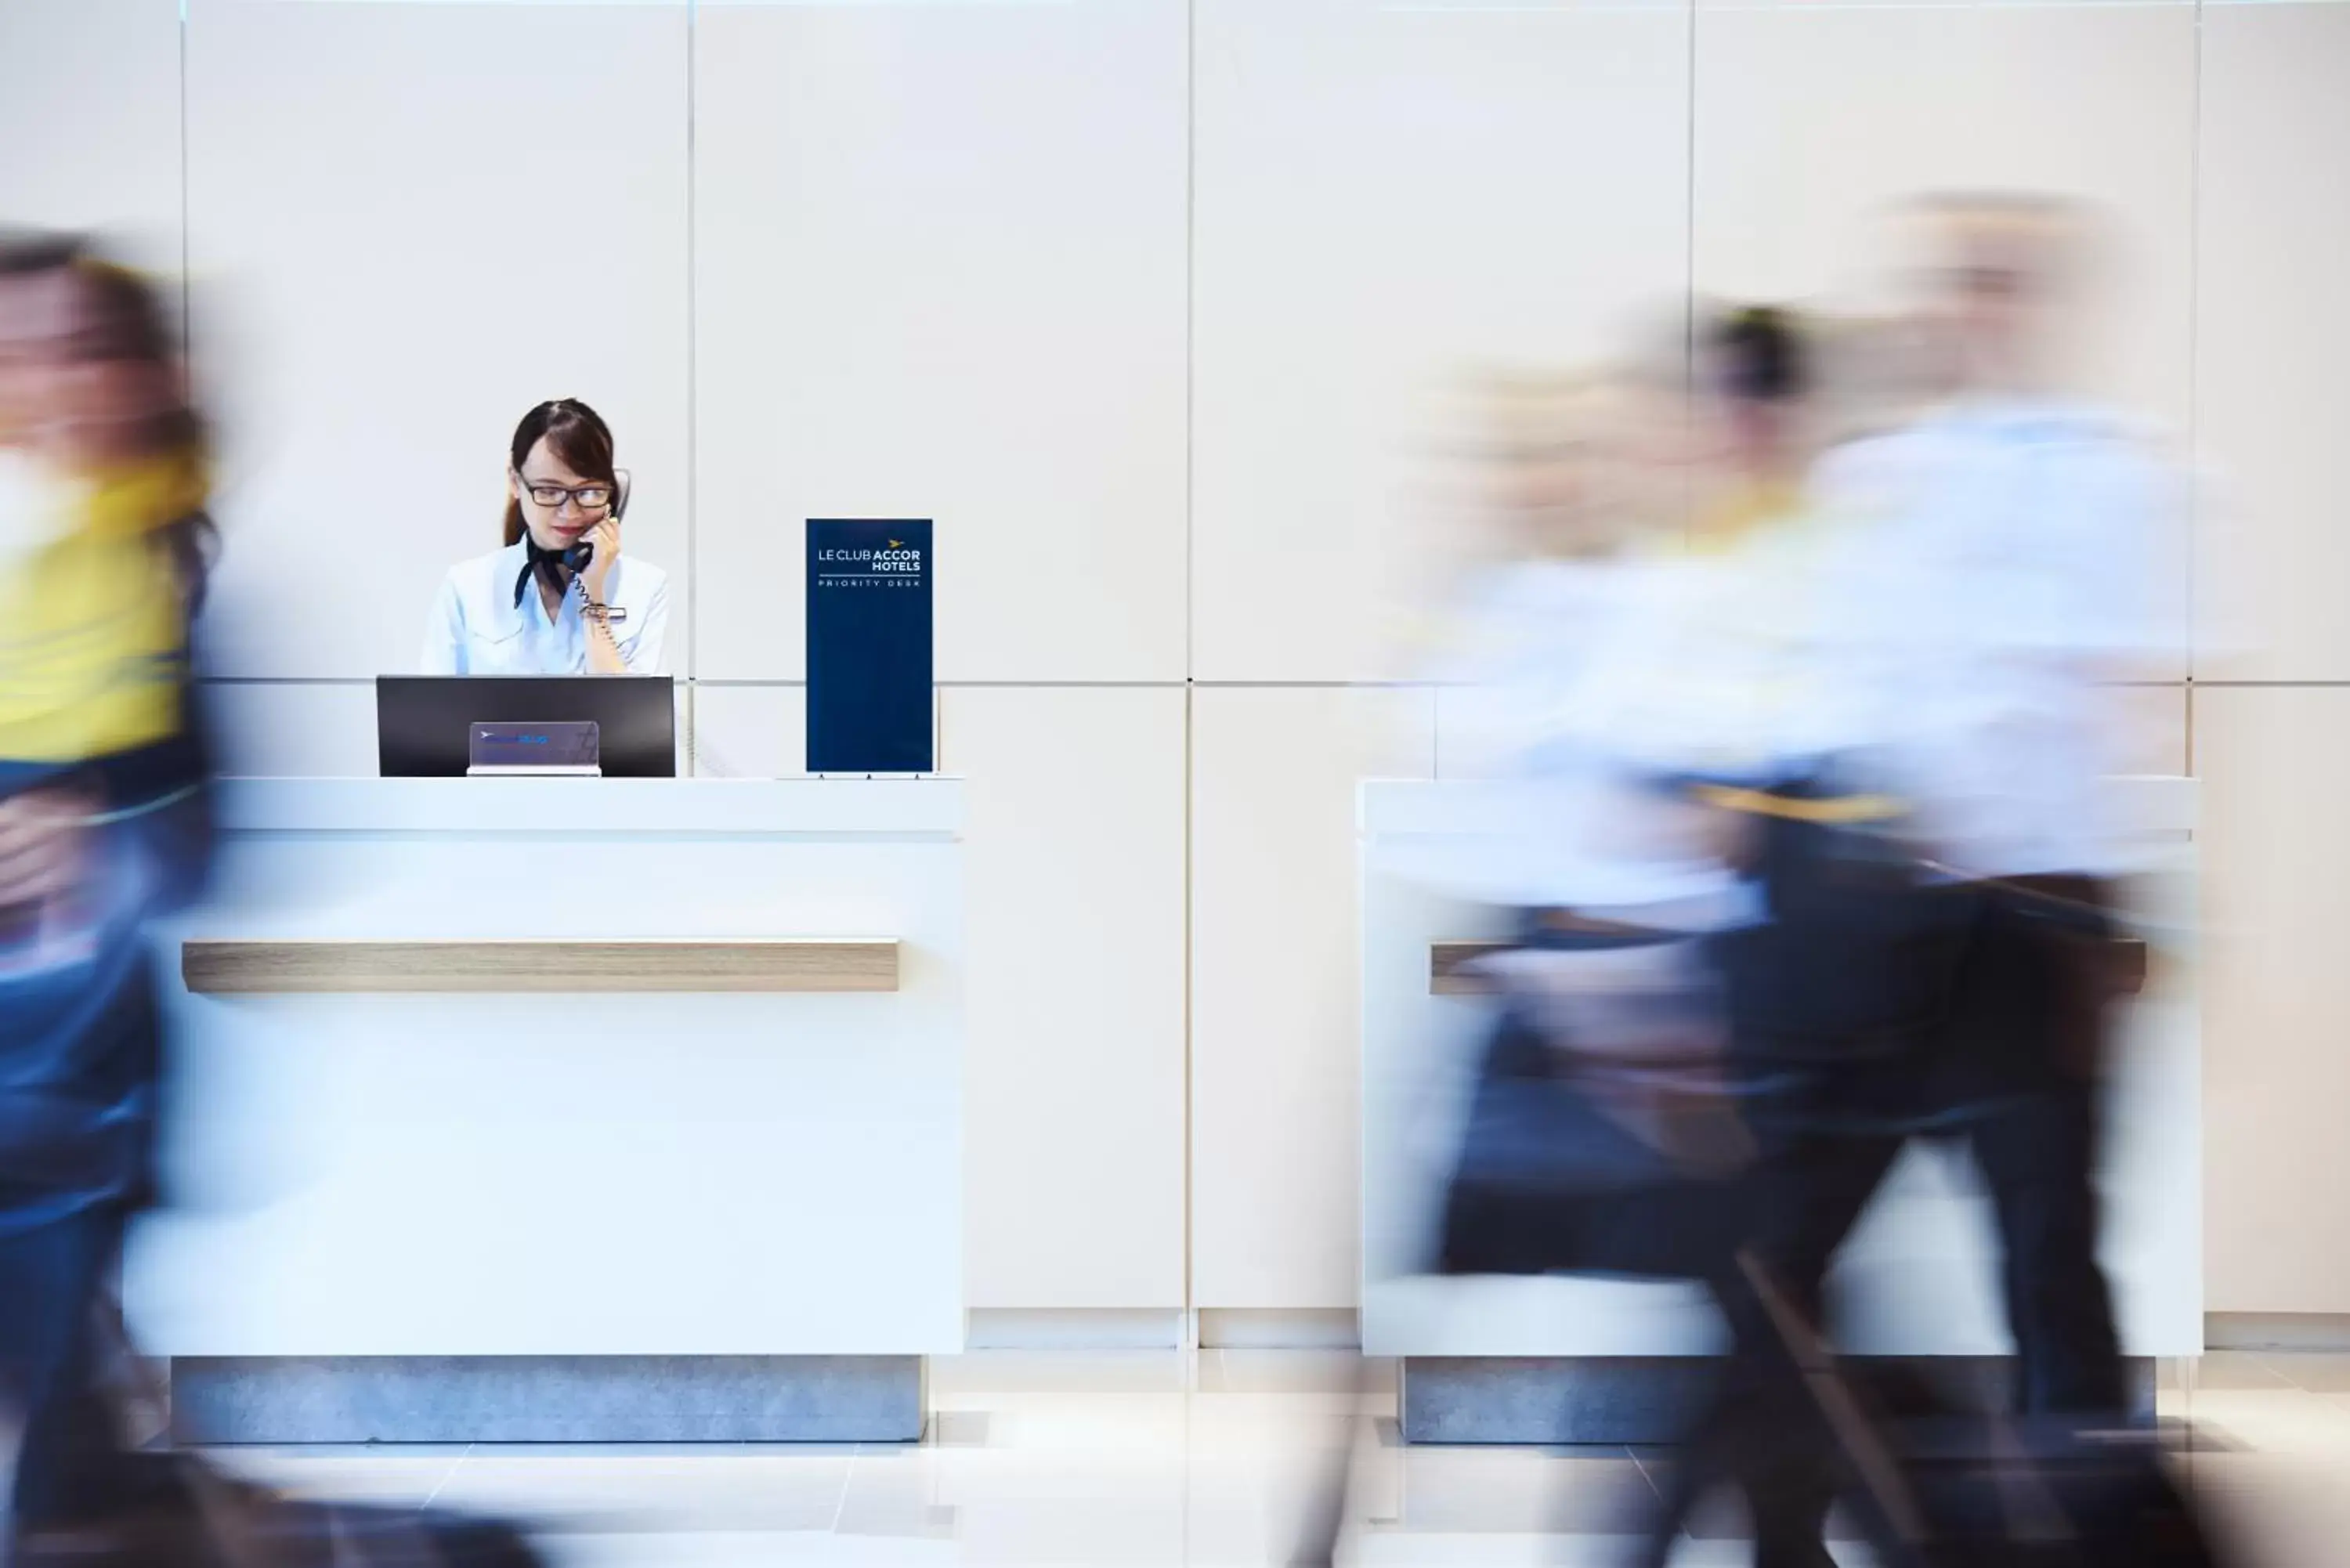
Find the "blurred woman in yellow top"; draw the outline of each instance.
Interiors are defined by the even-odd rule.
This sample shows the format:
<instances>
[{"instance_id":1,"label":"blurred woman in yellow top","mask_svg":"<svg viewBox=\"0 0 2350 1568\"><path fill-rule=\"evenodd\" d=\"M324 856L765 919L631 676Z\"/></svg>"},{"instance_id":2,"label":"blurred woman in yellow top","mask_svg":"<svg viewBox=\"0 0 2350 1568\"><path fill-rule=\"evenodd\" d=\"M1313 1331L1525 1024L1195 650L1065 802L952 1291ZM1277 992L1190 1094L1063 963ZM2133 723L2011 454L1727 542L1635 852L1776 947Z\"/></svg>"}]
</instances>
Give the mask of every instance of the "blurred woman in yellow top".
<instances>
[{"instance_id":1,"label":"blurred woman in yellow top","mask_svg":"<svg viewBox=\"0 0 2350 1568\"><path fill-rule=\"evenodd\" d=\"M1731 311L1711 325L1700 347L1691 423L1699 437L1701 485L1690 541L1700 549L1732 549L1761 529L1793 519L1801 510L1804 475L1814 454L1815 431L1811 420L1812 364L1807 347L1790 315L1774 307L1761 305Z\"/></svg>"},{"instance_id":2,"label":"blurred woman in yellow top","mask_svg":"<svg viewBox=\"0 0 2350 1568\"><path fill-rule=\"evenodd\" d=\"M1625 762L1658 775L1728 779L1769 774L1794 758L1860 743L1865 688L1856 680L1845 564L1849 544L1810 506L1807 478L1832 424L1822 415L1814 329L1776 306L1719 310L1700 328L1692 391L1679 424L1685 439L1678 456L1689 524L1666 548L1640 620L1614 657L1623 673L1588 719L1612 740Z\"/></svg>"},{"instance_id":3,"label":"blurred woman in yellow top","mask_svg":"<svg viewBox=\"0 0 2350 1568\"><path fill-rule=\"evenodd\" d=\"M11 1522L20 1540L101 1512L113 1502L106 1419L96 1408L94 1313L129 1217L149 1193L161 1046L147 923L192 895L208 858L207 758L191 670L190 634L211 539L203 431L184 394L173 327L147 283L65 241L0 246L0 1379L22 1424Z\"/></svg>"}]
</instances>

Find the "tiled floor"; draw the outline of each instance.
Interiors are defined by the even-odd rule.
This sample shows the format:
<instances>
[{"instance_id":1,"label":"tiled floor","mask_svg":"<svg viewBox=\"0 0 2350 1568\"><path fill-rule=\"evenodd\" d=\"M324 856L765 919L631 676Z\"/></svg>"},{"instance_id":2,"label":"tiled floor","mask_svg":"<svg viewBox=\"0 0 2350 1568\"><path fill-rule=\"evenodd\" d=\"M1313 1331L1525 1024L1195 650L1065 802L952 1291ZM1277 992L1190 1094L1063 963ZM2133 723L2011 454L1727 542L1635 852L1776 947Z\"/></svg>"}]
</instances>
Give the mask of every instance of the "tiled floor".
<instances>
[{"instance_id":1,"label":"tiled floor","mask_svg":"<svg viewBox=\"0 0 2350 1568\"><path fill-rule=\"evenodd\" d=\"M234 1464L299 1492L504 1513L535 1520L552 1559L579 1568L766 1568L772 1564L1252 1564L1282 1562L1353 1396L1347 1361L1307 1354L1204 1351L1198 1354L977 1355L940 1365L932 1386L940 1416L920 1447L477 1448L231 1450ZM1381 1384L1362 1407L1353 1561L1378 1565L1607 1564L1618 1562L1651 1490L1644 1456L1623 1449L1398 1449L1391 1439L1392 1388ZM2190 1477L2251 1567L2300 1568L2350 1559L2350 1355L2216 1354L2165 1378L2164 1415L2191 1424ZM1710 1566L1745 1561L1733 1528L1702 1522L1676 1561ZM1860 1548L1838 1548L1847 1563L1866 1561Z\"/></svg>"}]
</instances>

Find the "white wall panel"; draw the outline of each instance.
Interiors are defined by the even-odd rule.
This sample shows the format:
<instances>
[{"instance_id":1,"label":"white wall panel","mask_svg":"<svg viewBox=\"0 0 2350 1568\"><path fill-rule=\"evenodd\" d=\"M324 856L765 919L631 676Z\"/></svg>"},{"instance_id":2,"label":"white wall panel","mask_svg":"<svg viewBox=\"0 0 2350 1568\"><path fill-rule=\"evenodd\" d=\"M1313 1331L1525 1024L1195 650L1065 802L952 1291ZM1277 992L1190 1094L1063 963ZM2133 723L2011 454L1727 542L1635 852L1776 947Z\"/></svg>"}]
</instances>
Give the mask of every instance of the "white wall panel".
<instances>
[{"instance_id":1,"label":"white wall panel","mask_svg":"<svg viewBox=\"0 0 2350 1568\"><path fill-rule=\"evenodd\" d=\"M2350 143L2350 6L2288 4L2208 5L2203 11L2199 267L2199 439L2220 493L2199 549L2198 587L2209 628L2199 672L2277 680L2350 679L2350 630L2341 613L2340 586L2350 575L2345 498L2350 494L2350 381L2343 373L2350 356L2350 202L2345 202L2343 151Z\"/></svg>"},{"instance_id":2,"label":"white wall panel","mask_svg":"<svg viewBox=\"0 0 2350 1568\"><path fill-rule=\"evenodd\" d=\"M197 355L210 379L229 394L226 487L219 506L229 538L215 605L223 672L285 677L363 676L413 668L432 594L451 563L497 545L508 438L523 412L546 397L578 396L608 417L637 485L624 546L673 573L672 668L682 668L691 592L686 575L686 11L681 5L400 5L192 0L188 29L188 224L192 265L218 290L219 311L198 323Z\"/></svg>"},{"instance_id":3,"label":"white wall panel","mask_svg":"<svg viewBox=\"0 0 2350 1568\"><path fill-rule=\"evenodd\" d=\"M2350 763L2350 688L2199 688L2194 694L2197 766L2204 784L2207 907L2204 948L2208 1309L2214 1312L2350 1313L2350 1195L2338 1179L2343 1106L2350 1100L2350 1054L2342 1050L2345 1019L2350 1019L2350 968L2341 961L2342 933L2350 929L2350 821L2340 810L2341 776Z\"/></svg>"},{"instance_id":4,"label":"white wall panel","mask_svg":"<svg viewBox=\"0 0 2350 1568\"><path fill-rule=\"evenodd\" d=\"M728 778L779 778L806 774L806 691L802 687L696 684L691 692L692 772L698 775Z\"/></svg>"},{"instance_id":5,"label":"white wall panel","mask_svg":"<svg viewBox=\"0 0 2350 1568\"><path fill-rule=\"evenodd\" d=\"M1192 1305L1217 1308L1350 1308L1357 1299L1359 1066L1355 791L1362 776L1430 777L1434 764L1435 696L1428 690L1199 688L1192 693Z\"/></svg>"},{"instance_id":6,"label":"white wall panel","mask_svg":"<svg viewBox=\"0 0 2350 1568\"><path fill-rule=\"evenodd\" d=\"M140 264L176 270L181 261L180 5L177 0L5 0L0 6L0 227L18 224L106 230Z\"/></svg>"},{"instance_id":7,"label":"white wall panel","mask_svg":"<svg viewBox=\"0 0 2350 1568\"><path fill-rule=\"evenodd\" d=\"M702 670L733 679L795 679L804 669L802 520L814 515L936 518L940 672L960 680L1180 679L1184 672L1185 6L1181 0L1084 0L1038 6L706 6L698 14L695 107L699 550Z\"/></svg>"},{"instance_id":8,"label":"white wall panel","mask_svg":"<svg viewBox=\"0 0 2350 1568\"><path fill-rule=\"evenodd\" d=\"M969 1303L973 1308L1179 1308L1184 1304L1185 693L1181 689L963 689L941 694L941 769L968 780L967 875L972 963L968 980L967 1190Z\"/></svg>"},{"instance_id":9,"label":"white wall panel","mask_svg":"<svg viewBox=\"0 0 2350 1568\"><path fill-rule=\"evenodd\" d=\"M2196 8L2191 4L2012 5L1867 4L1818 6L1794 1L1703 0L1697 12L1693 278L1701 296L1853 306L1886 300L1882 279L1893 261L1888 204L1929 191L2020 191L2071 197L2090 202L2110 237L2067 357L2079 389L2158 423L2183 454L2191 408ZM2185 676L2189 517L2184 508L2163 518L2148 546L2167 588L2164 608L2178 629L2178 652L2157 673Z\"/></svg>"},{"instance_id":10,"label":"white wall panel","mask_svg":"<svg viewBox=\"0 0 2350 1568\"><path fill-rule=\"evenodd\" d=\"M1882 221L1888 202L1934 190L2024 191L2087 199L2116 231L2098 314L2108 318L2084 352L2081 372L2090 388L2184 428L2189 410L2194 162L2196 8L2192 4L2012 5L1867 4L1819 6L1797 1L1701 0L1697 15L1693 244L1695 285L1700 292L1762 299L1852 298L1889 259Z\"/></svg>"},{"instance_id":11,"label":"white wall panel","mask_svg":"<svg viewBox=\"0 0 2350 1568\"><path fill-rule=\"evenodd\" d=\"M1330 680L1393 674L1397 612L1412 605L1446 517L1424 514L1418 496L1427 398L1468 368L1583 361L1621 347L1639 312L1664 313L1677 342L1686 250L1688 18L1679 5L1401 6L1358 0L1199 0L1195 98L1193 676L1209 680Z\"/></svg>"}]
</instances>

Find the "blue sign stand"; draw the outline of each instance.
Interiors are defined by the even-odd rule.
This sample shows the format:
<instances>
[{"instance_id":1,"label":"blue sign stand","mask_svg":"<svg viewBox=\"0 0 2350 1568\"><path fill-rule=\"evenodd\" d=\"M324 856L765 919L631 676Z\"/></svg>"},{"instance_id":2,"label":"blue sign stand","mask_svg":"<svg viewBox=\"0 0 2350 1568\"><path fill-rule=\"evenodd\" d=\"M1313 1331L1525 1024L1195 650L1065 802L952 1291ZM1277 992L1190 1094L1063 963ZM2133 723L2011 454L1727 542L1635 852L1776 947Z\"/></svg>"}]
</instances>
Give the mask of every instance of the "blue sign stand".
<instances>
[{"instance_id":1,"label":"blue sign stand","mask_svg":"<svg viewBox=\"0 0 2350 1568\"><path fill-rule=\"evenodd\" d=\"M935 771L933 702L932 523L929 520L810 520L806 523L806 767L815 774L924 774Z\"/></svg>"}]
</instances>

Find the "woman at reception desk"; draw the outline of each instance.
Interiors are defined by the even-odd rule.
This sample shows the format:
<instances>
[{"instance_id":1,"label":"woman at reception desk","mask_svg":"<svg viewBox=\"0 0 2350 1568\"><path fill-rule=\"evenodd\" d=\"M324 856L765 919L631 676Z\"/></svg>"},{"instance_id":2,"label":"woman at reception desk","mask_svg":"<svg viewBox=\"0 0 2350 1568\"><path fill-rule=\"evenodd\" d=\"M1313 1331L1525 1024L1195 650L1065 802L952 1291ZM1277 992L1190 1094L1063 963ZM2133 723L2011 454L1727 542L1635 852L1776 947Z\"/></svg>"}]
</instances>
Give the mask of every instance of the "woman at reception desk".
<instances>
[{"instance_id":1,"label":"woman at reception desk","mask_svg":"<svg viewBox=\"0 0 2350 1568\"><path fill-rule=\"evenodd\" d=\"M522 418L511 442L504 548L461 563L448 573L432 608L420 664L424 674L473 675L657 674L661 672L668 604L666 574L640 558L621 556L620 523L628 500L626 482L614 465L614 439L603 419L583 402L567 399L540 403Z\"/></svg>"}]
</instances>

